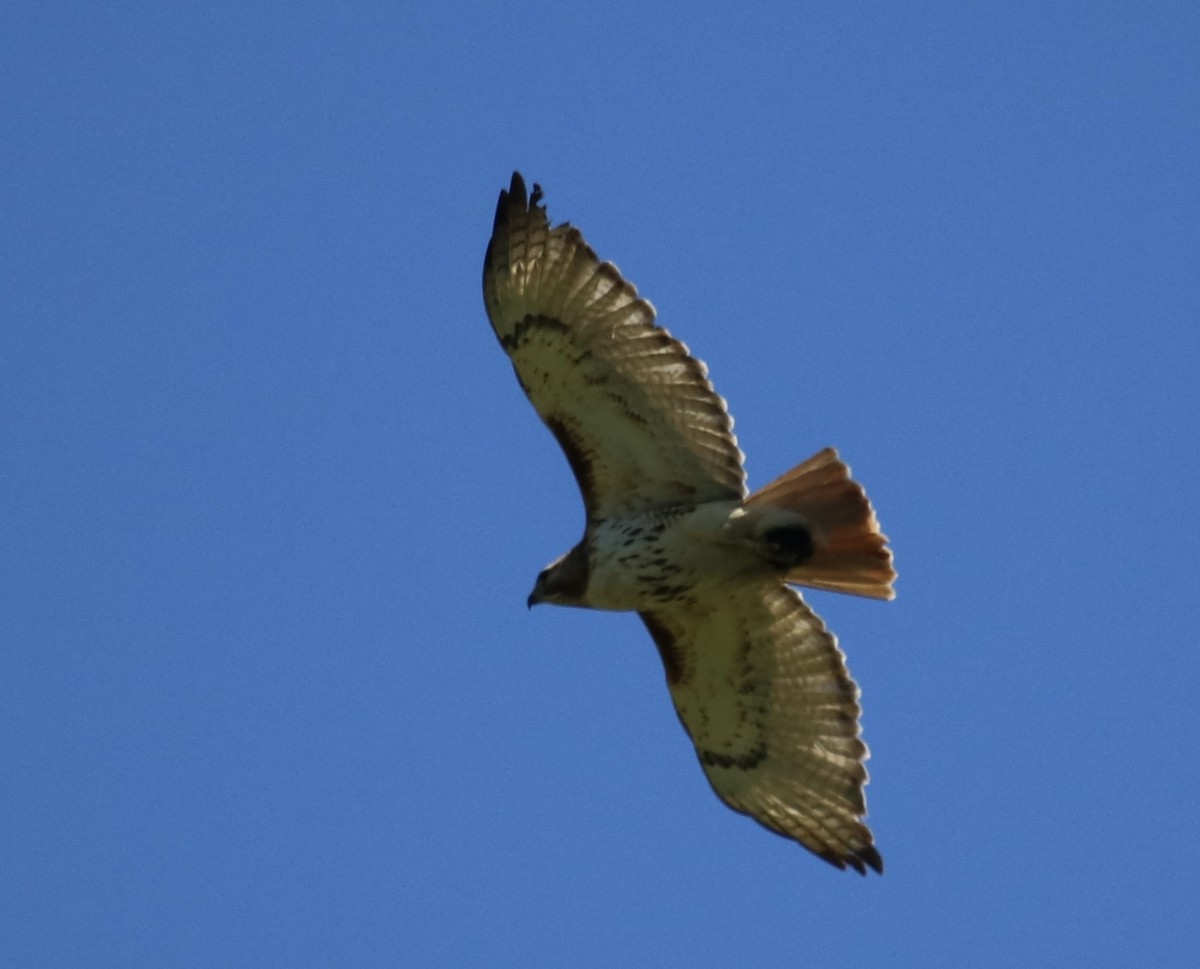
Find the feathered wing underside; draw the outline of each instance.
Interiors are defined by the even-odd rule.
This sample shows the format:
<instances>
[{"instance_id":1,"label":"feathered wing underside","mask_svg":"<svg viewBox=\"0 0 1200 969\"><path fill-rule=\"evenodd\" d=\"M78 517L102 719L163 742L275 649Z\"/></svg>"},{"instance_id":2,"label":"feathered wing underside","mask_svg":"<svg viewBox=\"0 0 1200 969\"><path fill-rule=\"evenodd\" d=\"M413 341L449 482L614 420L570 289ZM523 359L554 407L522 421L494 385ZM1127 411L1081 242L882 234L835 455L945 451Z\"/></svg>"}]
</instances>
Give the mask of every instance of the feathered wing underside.
<instances>
[{"instance_id":1,"label":"feathered wing underside","mask_svg":"<svg viewBox=\"0 0 1200 969\"><path fill-rule=\"evenodd\" d=\"M493 328L512 361L521 386L566 453L592 519L683 502L741 498L745 493L742 459L725 405L709 383L705 366L655 322L654 310L610 263L601 263L576 229L567 224L550 227L537 185L530 199L520 175L514 174L510 189L501 193L483 270L484 300Z\"/></svg>"},{"instance_id":2,"label":"feathered wing underside","mask_svg":"<svg viewBox=\"0 0 1200 969\"><path fill-rule=\"evenodd\" d=\"M795 840L836 867L882 871L882 860L864 823L867 748L860 738L858 692L834 637L795 591L779 583L745 584L725 588L706 605L677 610L666 609L640 613L662 655L672 698L713 789L731 808L751 816L774 832Z\"/></svg>"}]
</instances>

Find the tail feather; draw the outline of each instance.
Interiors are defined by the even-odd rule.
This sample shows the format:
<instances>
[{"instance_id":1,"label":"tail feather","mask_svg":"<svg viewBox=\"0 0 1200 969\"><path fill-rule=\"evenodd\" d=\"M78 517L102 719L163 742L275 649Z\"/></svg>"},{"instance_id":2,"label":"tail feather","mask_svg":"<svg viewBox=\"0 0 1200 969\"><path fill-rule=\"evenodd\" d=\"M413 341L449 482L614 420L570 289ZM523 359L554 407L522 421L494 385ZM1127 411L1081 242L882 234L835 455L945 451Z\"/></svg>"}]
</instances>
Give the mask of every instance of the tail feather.
<instances>
[{"instance_id":1,"label":"tail feather","mask_svg":"<svg viewBox=\"0 0 1200 969\"><path fill-rule=\"evenodd\" d=\"M826 448L745 499L746 507L780 508L801 514L812 529L814 549L811 558L790 570L785 577L787 582L815 588L889 600L894 598L893 582L897 576L892 566L892 555L865 492L850 476L850 471L833 448Z\"/></svg>"}]
</instances>

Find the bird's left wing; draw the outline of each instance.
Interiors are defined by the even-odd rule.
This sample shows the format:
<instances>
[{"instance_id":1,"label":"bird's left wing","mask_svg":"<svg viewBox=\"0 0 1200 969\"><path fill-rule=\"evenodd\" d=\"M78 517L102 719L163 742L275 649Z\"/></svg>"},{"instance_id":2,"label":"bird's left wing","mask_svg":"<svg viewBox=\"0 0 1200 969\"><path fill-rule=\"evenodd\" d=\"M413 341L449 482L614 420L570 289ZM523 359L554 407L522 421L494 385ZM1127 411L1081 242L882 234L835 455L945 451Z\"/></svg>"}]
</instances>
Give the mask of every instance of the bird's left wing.
<instances>
[{"instance_id":1,"label":"bird's left wing","mask_svg":"<svg viewBox=\"0 0 1200 969\"><path fill-rule=\"evenodd\" d=\"M728 585L706 602L639 613L661 653L672 698L714 791L734 810L747 814L775 832L795 840L836 867L882 871L882 860L864 823L867 748L860 738L858 692L834 637L794 590L780 583L743 582Z\"/></svg>"},{"instance_id":2,"label":"bird's left wing","mask_svg":"<svg viewBox=\"0 0 1200 969\"><path fill-rule=\"evenodd\" d=\"M589 518L603 518L637 510L689 502L735 499L745 495L743 464L725 405L709 383L705 366L655 322L653 309L611 263L601 262L576 229L567 224L550 227L537 185L529 197L520 174L514 174L509 190L501 192L483 271L484 299L489 318L525 392L565 452L581 490Z\"/></svg>"}]
</instances>

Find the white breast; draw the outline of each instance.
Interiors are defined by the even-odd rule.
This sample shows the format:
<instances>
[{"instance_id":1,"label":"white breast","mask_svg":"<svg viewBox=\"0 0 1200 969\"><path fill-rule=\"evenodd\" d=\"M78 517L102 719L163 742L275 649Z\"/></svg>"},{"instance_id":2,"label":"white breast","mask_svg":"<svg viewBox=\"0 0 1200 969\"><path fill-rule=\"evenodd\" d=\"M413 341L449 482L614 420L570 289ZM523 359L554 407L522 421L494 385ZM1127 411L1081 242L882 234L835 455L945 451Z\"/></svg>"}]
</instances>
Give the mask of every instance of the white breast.
<instances>
[{"instance_id":1,"label":"white breast","mask_svg":"<svg viewBox=\"0 0 1200 969\"><path fill-rule=\"evenodd\" d=\"M746 535L740 501L728 501L659 509L597 522L589 531L589 575L586 600L591 608L625 611L644 610L690 598L707 585L721 583L748 569L762 569L762 561L753 552Z\"/></svg>"}]
</instances>

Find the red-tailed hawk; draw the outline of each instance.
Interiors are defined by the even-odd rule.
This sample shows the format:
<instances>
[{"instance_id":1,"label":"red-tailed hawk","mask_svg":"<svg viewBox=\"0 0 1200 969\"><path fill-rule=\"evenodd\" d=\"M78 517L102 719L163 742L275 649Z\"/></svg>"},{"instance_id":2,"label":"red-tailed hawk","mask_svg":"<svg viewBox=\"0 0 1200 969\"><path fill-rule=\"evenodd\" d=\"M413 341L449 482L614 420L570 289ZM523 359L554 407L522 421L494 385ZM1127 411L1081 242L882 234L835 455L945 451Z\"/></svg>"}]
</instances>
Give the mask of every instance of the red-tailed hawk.
<instances>
[{"instance_id":1,"label":"red-tailed hawk","mask_svg":"<svg viewBox=\"0 0 1200 969\"><path fill-rule=\"evenodd\" d=\"M610 262L603 264L571 225L550 226L537 184L529 197L521 176L514 173L509 190L501 192L483 270L484 301L490 320L527 396L564 451L583 495L587 521L583 540L540 573L528 602L638 612L661 654L672 699L713 789L731 808L796 841L838 868L882 871L882 860L864 823L867 748L860 739L858 692L833 636L789 583L883 599L893 598L891 555L868 500L834 450L827 448L754 494L747 495L742 459L724 402L709 383L705 366L655 322L655 312Z\"/></svg>"}]
</instances>

